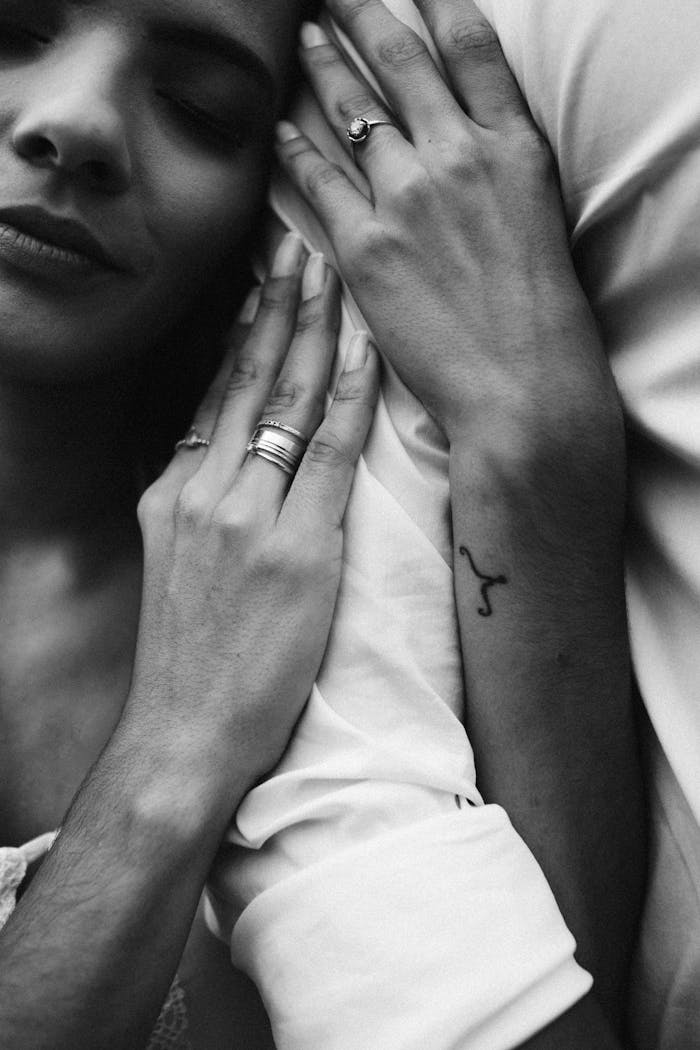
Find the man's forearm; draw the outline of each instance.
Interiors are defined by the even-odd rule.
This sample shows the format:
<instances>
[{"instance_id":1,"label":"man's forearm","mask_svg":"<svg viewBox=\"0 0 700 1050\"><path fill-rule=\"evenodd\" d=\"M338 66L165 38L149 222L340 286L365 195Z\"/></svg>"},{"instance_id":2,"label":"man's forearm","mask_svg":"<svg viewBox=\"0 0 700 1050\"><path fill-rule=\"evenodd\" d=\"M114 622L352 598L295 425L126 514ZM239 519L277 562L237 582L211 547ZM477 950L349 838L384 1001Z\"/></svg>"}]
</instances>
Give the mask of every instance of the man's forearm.
<instances>
[{"instance_id":1,"label":"man's forearm","mask_svg":"<svg viewBox=\"0 0 700 1050\"><path fill-rule=\"evenodd\" d=\"M146 1044L179 961L204 881L223 829L213 796L184 776L164 774L164 764L131 747L117 733L76 797L57 842L0 935L0 1044L18 1050L133 1050Z\"/></svg>"},{"instance_id":2,"label":"man's forearm","mask_svg":"<svg viewBox=\"0 0 700 1050\"><path fill-rule=\"evenodd\" d=\"M579 948L578 959L596 978L596 994L613 1018L619 1011L644 878L642 796L631 707L621 547L624 485L588 460L583 468L584 447L567 460L543 462L539 449L513 439L508 420L494 442L452 444L451 461L456 592L464 656L467 693L467 727L476 753L478 785L488 801L501 803L542 866ZM613 424L609 441L622 440ZM620 450L608 447L609 464Z\"/></svg>"},{"instance_id":3,"label":"man's forearm","mask_svg":"<svg viewBox=\"0 0 700 1050\"><path fill-rule=\"evenodd\" d=\"M521 1046L518 1050L622 1050L622 1045L613 1034L593 996L589 994L567 1012Z\"/></svg>"}]
</instances>

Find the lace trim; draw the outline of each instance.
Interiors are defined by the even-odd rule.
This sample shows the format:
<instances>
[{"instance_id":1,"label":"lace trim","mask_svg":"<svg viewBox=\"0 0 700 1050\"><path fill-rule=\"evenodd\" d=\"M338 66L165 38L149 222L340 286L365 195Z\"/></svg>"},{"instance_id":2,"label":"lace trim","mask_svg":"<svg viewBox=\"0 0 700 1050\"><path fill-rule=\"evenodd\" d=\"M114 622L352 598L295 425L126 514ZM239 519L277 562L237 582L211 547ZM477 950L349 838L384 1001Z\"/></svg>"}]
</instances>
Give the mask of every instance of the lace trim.
<instances>
[{"instance_id":1,"label":"lace trim","mask_svg":"<svg viewBox=\"0 0 700 1050\"><path fill-rule=\"evenodd\" d=\"M16 902L16 893L26 873L27 862L20 849L9 847L0 848L0 931L14 910Z\"/></svg>"},{"instance_id":2,"label":"lace trim","mask_svg":"<svg viewBox=\"0 0 700 1050\"><path fill-rule=\"evenodd\" d=\"M176 974L148 1044L147 1050L192 1050L192 1045L187 1037L188 1022L184 990Z\"/></svg>"},{"instance_id":3,"label":"lace trim","mask_svg":"<svg viewBox=\"0 0 700 1050\"><path fill-rule=\"evenodd\" d=\"M17 891L25 876L28 865L49 851L57 833L48 833L21 847L0 847L0 931L5 924L15 908ZM188 1026L185 992L176 975L162 1008L146 1050L194 1050L186 1034Z\"/></svg>"}]
</instances>

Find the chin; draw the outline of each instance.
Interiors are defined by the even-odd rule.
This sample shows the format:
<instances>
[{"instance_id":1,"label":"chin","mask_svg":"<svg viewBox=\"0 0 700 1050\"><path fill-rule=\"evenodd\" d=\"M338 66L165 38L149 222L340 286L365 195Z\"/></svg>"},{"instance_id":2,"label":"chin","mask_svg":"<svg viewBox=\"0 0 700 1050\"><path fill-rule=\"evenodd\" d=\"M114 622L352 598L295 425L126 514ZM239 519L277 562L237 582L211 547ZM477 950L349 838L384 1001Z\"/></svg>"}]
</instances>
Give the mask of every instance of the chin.
<instances>
[{"instance_id":1,"label":"chin","mask_svg":"<svg viewBox=\"0 0 700 1050\"><path fill-rule=\"evenodd\" d=\"M76 317L68 309L49 311L35 308L31 311L16 311L3 302L0 292L0 379L17 384L27 383L33 385L77 384L126 375L132 371L136 362L148 353L148 349L157 339L157 331L150 334L144 324L133 325L106 324L106 318L97 315L92 318Z\"/></svg>"}]
</instances>

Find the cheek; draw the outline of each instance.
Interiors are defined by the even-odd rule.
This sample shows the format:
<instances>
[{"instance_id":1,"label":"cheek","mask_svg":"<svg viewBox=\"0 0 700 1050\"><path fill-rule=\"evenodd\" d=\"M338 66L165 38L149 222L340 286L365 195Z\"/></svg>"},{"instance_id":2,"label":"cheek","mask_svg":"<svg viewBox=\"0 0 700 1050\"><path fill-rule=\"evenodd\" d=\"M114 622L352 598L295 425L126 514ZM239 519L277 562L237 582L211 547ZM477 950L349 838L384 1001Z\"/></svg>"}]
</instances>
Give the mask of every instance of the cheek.
<instances>
[{"instance_id":1,"label":"cheek","mask_svg":"<svg viewBox=\"0 0 700 1050\"><path fill-rule=\"evenodd\" d=\"M169 285L193 282L195 275L199 286L219 267L222 261L250 232L264 194L267 171L262 157L251 155L239 156L235 163L199 163L194 165L172 162L162 167L159 179L158 205L149 211L150 232L158 247L160 279Z\"/></svg>"}]
</instances>

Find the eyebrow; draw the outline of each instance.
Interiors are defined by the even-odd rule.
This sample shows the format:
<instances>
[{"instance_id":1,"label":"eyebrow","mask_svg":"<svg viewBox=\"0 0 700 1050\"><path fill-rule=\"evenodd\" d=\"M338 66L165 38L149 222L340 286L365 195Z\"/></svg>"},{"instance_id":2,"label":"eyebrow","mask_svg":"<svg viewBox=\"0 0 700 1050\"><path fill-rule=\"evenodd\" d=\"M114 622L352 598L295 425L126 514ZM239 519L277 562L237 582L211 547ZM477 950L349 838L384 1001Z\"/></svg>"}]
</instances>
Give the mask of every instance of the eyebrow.
<instances>
[{"instance_id":1,"label":"eyebrow","mask_svg":"<svg viewBox=\"0 0 700 1050\"><path fill-rule=\"evenodd\" d=\"M255 79L261 89L273 99L276 93L275 79L267 66L257 53L238 39L208 28L180 25L173 23L162 23L154 28L153 35L156 40L177 45L193 52L199 52L206 56L215 56L235 66Z\"/></svg>"},{"instance_id":2,"label":"eyebrow","mask_svg":"<svg viewBox=\"0 0 700 1050\"><path fill-rule=\"evenodd\" d=\"M161 41L178 45L191 51L218 57L235 66L255 79L262 90L273 100L276 95L276 86L275 79L271 71L259 55L242 41L214 29L174 23L165 22L159 24L154 31L154 36ZM90 7L95 0L68 0L69 5L77 7Z\"/></svg>"}]
</instances>

